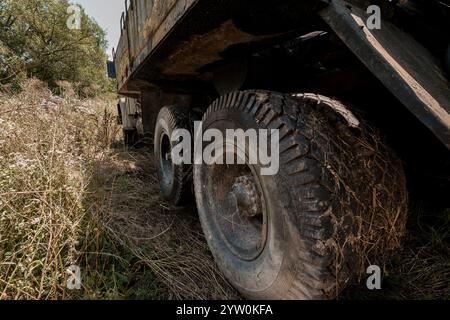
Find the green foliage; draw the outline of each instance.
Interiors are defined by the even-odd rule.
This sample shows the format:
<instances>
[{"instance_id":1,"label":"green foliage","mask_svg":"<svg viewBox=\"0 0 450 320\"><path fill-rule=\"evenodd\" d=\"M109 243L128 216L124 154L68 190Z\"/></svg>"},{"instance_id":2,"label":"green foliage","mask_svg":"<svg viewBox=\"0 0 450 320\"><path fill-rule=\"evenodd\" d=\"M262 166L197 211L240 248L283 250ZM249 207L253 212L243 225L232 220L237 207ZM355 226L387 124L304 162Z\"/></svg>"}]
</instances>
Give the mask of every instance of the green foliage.
<instances>
[{"instance_id":1,"label":"green foliage","mask_svg":"<svg viewBox=\"0 0 450 320\"><path fill-rule=\"evenodd\" d=\"M86 88L95 85L106 88L108 84L106 77L106 59L105 50L107 43L104 30L81 9L81 30L70 30L66 24L70 16L68 9L71 4L66 0L0 0L0 41L4 43L14 55L22 60L25 66L28 76L36 77L48 83L51 88L57 88L57 81L69 81L79 87L81 92ZM0 58L0 65L5 65Z\"/></svg>"},{"instance_id":2,"label":"green foliage","mask_svg":"<svg viewBox=\"0 0 450 320\"><path fill-rule=\"evenodd\" d=\"M17 91L20 87L20 83L24 80L25 76L25 66L21 59L16 55L6 46L0 41L0 91L11 92Z\"/></svg>"}]
</instances>

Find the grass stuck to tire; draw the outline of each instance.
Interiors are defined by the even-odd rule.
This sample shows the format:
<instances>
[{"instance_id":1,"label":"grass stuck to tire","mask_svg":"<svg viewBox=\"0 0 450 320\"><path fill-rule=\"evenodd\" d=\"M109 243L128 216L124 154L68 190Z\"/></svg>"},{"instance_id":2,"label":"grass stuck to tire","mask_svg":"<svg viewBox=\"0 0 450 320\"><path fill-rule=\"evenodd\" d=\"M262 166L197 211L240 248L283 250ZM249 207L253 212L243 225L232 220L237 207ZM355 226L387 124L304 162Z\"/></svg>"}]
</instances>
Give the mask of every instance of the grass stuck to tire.
<instances>
[{"instance_id":1,"label":"grass stuck to tire","mask_svg":"<svg viewBox=\"0 0 450 320\"><path fill-rule=\"evenodd\" d=\"M382 265L401 246L407 218L408 202L405 177L401 162L383 142L379 134L340 102L319 95L301 94L293 96L270 92L246 91L226 95L214 102L204 117L204 130L214 128L223 132L227 129L280 129L281 170L278 175L265 177L259 176L257 166L228 167L199 165L194 167L194 179L199 212L206 237L218 264L229 281L246 297L261 299L324 299L337 297L345 286L365 273L367 266ZM239 199L256 199L257 216L246 216ZM236 195L235 189L244 190Z\"/></svg>"}]
</instances>

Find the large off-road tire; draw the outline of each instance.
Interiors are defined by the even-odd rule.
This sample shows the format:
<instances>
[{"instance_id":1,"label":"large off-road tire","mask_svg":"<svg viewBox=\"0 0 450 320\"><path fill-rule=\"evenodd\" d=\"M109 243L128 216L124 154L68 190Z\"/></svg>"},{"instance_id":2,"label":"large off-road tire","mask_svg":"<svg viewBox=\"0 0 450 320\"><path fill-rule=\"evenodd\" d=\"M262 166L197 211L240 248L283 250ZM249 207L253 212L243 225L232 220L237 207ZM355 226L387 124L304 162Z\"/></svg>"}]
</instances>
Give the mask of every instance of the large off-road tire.
<instances>
[{"instance_id":1,"label":"large off-road tire","mask_svg":"<svg viewBox=\"0 0 450 320\"><path fill-rule=\"evenodd\" d=\"M174 205L180 205L187 201L192 193L192 165L187 164L177 165L172 162L171 155L172 149L176 146L177 142L170 141L176 129L185 129L192 132L193 121L190 116L189 108L176 106L171 106L162 108L158 116L156 124L154 140L154 149L155 159L157 163L157 169L161 192L164 199Z\"/></svg>"},{"instance_id":2,"label":"large off-road tire","mask_svg":"<svg viewBox=\"0 0 450 320\"><path fill-rule=\"evenodd\" d=\"M226 129L280 129L280 172L275 176L260 176L260 165L195 165L194 170L194 183L198 209L205 235L217 263L226 277L245 297L255 299L334 299L348 283L364 272L370 264L381 264L400 246L405 227L407 212L407 195L402 165L398 158L381 142L378 134L367 126L342 104L326 97L311 94L285 95L271 92L248 91L229 94L215 101L204 116L203 130L217 129L224 133Z\"/></svg>"}]
</instances>

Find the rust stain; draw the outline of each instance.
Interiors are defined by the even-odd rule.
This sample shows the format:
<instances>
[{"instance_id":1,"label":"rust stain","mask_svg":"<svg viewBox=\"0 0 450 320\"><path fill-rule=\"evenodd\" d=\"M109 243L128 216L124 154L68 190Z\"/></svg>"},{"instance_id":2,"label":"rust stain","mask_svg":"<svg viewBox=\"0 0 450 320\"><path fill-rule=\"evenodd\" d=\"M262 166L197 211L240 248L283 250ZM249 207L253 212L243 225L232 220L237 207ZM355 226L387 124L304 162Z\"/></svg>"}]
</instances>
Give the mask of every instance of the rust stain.
<instances>
[{"instance_id":1,"label":"rust stain","mask_svg":"<svg viewBox=\"0 0 450 320\"><path fill-rule=\"evenodd\" d=\"M269 38L275 35L263 36L256 36L243 32L236 27L233 21L229 20L216 29L202 35L198 35L194 36L179 49L174 53L168 57L162 66L162 72L166 75L170 76L177 75L188 75L197 74L197 69L205 65L219 61L223 58L219 55L232 45L252 42Z\"/></svg>"}]
</instances>

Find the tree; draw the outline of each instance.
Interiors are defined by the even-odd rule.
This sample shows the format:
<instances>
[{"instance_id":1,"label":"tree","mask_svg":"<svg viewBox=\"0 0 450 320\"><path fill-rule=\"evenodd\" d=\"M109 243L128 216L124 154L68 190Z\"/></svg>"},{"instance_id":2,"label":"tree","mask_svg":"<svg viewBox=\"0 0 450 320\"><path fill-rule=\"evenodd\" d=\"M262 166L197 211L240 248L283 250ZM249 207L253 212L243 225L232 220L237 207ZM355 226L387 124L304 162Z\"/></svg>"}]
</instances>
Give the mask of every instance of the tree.
<instances>
[{"instance_id":1,"label":"tree","mask_svg":"<svg viewBox=\"0 0 450 320\"><path fill-rule=\"evenodd\" d=\"M55 88L58 81L68 81L77 85L80 89L94 85L105 86L107 82L106 75L106 58L105 50L107 46L104 30L81 9L80 16L81 22L79 31L68 29L67 22L70 17L68 10L71 4L66 0L0 0L0 40L18 57L24 62L28 75L36 77L48 83L50 87Z\"/></svg>"}]
</instances>

